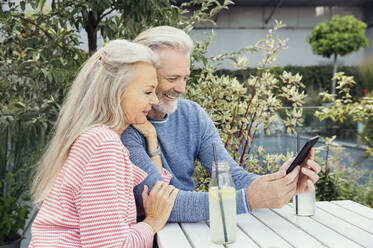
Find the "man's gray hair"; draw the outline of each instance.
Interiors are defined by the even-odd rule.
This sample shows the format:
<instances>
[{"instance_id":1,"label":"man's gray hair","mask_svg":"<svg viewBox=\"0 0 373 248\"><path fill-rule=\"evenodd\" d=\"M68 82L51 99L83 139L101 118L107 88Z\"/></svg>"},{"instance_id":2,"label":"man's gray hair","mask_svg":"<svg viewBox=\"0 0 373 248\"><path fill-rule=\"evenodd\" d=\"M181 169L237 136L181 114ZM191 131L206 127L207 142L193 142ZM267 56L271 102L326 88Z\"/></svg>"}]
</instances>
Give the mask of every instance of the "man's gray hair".
<instances>
[{"instance_id":1,"label":"man's gray hair","mask_svg":"<svg viewBox=\"0 0 373 248\"><path fill-rule=\"evenodd\" d=\"M190 36L180 29L169 26L160 26L151 28L142 32L135 38L134 42L139 43L148 47L152 49L152 50L156 50L163 47L170 47L178 49L188 54L191 54L193 47L193 41Z\"/></svg>"}]
</instances>

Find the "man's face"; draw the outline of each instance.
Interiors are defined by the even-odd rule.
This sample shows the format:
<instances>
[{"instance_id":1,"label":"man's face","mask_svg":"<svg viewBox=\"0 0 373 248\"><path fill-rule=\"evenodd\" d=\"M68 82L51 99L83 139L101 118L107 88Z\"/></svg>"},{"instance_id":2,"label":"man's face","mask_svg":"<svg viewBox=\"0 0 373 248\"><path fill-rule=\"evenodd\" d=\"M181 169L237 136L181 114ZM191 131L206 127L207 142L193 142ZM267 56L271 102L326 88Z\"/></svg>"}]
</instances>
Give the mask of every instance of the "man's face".
<instances>
[{"instance_id":1,"label":"man's face","mask_svg":"<svg viewBox=\"0 0 373 248\"><path fill-rule=\"evenodd\" d=\"M162 113L163 115L171 113L175 111L177 107L178 97L185 92L186 82L187 79L190 74L190 59L189 55L177 49L171 48L161 48L157 50L157 51L161 61L161 66L157 69L158 85L156 91L159 101L159 105L153 105L153 110Z\"/></svg>"}]
</instances>

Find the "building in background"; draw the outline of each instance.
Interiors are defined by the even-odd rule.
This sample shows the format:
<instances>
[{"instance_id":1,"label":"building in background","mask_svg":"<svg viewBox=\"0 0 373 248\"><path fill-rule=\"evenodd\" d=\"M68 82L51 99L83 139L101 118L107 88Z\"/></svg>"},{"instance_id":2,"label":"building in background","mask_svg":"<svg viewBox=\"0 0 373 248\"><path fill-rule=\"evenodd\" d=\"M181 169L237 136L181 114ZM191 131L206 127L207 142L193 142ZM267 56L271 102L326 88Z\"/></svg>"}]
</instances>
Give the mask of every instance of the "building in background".
<instances>
[{"instance_id":1,"label":"building in background","mask_svg":"<svg viewBox=\"0 0 373 248\"><path fill-rule=\"evenodd\" d=\"M272 27L275 19L283 21L287 26L278 32L279 38L282 39L288 38L288 49L280 52L278 56L277 60L274 64L279 66L294 65L323 65L332 63L332 59L328 59L318 55L314 55L310 46L306 40L315 25L321 22L329 21L333 15L337 14L341 16L348 15L352 15L368 24L367 36L370 40L370 46L362 49L347 56L339 58L339 65L354 65L358 64L368 56L373 56L373 0L232 0L236 3L228 9L219 13L215 18L216 26L209 24L196 26L191 35L194 40L206 39L213 29L216 36L208 51L208 55L215 55L227 52L232 52L249 45L253 45L259 40L264 38L268 29ZM229 62L225 62L221 67L230 69ZM252 59L254 67L256 61L260 56L256 55Z\"/></svg>"}]
</instances>

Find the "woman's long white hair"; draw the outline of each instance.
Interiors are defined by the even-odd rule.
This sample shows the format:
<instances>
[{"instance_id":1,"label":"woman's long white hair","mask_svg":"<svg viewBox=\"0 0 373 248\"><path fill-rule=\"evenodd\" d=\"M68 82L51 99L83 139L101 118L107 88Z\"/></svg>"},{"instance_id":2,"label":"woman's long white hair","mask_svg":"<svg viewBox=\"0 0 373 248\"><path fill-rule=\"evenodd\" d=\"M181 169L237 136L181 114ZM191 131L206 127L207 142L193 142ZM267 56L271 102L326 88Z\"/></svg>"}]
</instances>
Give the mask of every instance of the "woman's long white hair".
<instances>
[{"instance_id":1,"label":"woman's long white hair","mask_svg":"<svg viewBox=\"0 0 373 248\"><path fill-rule=\"evenodd\" d=\"M32 198L35 204L40 205L48 195L56 178L66 159L71 146L75 140L83 131L92 126L98 124L103 124L115 131L120 131L126 122L121 107L121 98L131 78L131 68L134 63L139 62L146 62L156 66L158 63L158 57L148 48L142 45L124 40L115 40L107 43L104 47L100 49L85 62L72 85L65 100L58 117L55 127L55 132L48 146L35 171L34 178L31 189Z\"/></svg>"}]
</instances>

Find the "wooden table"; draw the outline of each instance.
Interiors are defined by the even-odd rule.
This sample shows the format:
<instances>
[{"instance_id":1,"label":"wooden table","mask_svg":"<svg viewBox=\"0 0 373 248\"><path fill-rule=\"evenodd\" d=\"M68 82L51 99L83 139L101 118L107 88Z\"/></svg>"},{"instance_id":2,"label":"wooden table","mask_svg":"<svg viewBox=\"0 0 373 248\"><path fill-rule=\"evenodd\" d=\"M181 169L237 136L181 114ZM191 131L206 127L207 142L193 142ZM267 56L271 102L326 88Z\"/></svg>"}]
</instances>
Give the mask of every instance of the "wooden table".
<instances>
[{"instance_id":1,"label":"wooden table","mask_svg":"<svg viewBox=\"0 0 373 248\"><path fill-rule=\"evenodd\" d=\"M229 247L243 247L290 248L299 247L303 248L310 247L337 247L335 248L373 247L373 209L367 207L352 201L348 200L344 201L320 202L315 203L317 207L315 215L310 217L296 217L290 204L280 209L261 209L255 210L250 214L239 215L237 219L238 228L236 242L226 246ZM158 244L160 248L193 248L224 247L224 246L211 243L208 223L204 222L197 223L168 223L158 234Z\"/></svg>"}]
</instances>

